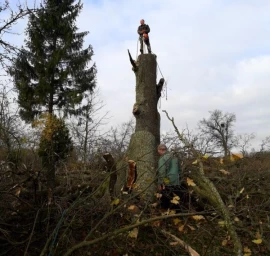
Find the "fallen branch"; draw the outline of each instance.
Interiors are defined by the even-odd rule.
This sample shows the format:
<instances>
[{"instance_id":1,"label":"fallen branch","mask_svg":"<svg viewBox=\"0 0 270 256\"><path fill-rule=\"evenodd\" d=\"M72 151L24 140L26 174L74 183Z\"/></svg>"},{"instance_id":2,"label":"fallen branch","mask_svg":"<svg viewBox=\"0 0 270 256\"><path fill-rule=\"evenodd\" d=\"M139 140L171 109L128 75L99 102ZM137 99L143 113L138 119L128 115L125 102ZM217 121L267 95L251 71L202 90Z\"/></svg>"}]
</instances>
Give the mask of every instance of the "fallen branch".
<instances>
[{"instance_id":1,"label":"fallen branch","mask_svg":"<svg viewBox=\"0 0 270 256\"><path fill-rule=\"evenodd\" d=\"M201 161L199 152L189 142L184 135L180 133L177 127L174 122L174 117L170 118L167 111L163 110L167 117L171 122L179 138L185 145L185 146L189 147L196 158L199 166L198 170L195 175L196 175L197 186L193 187L195 192L201 196L208 199L211 204L217 209L224 219L225 225L231 237L234 247L233 255L238 256L242 256L242 251L243 251L241 242L237 234L234 226L232 221L230 217L230 213L223 201L218 191L213 183L206 177L204 173L204 169L202 161Z\"/></svg>"},{"instance_id":2,"label":"fallen branch","mask_svg":"<svg viewBox=\"0 0 270 256\"><path fill-rule=\"evenodd\" d=\"M190 256L200 256L200 254L198 253L186 243L185 242L174 235L164 230L161 230L161 233L172 238L173 239L180 245L188 252Z\"/></svg>"},{"instance_id":3,"label":"fallen branch","mask_svg":"<svg viewBox=\"0 0 270 256\"><path fill-rule=\"evenodd\" d=\"M202 215L209 214L206 212L199 212L195 213L182 213L170 215L165 215L152 218L124 227L114 231L95 239L88 241L84 241L74 246L67 251L64 255L64 256L68 256L72 254L75 251L83 247L87 247L94 244L102 241L106 239L111 239L115 237L115 236L130 230L136 227L142 226L155 221L165 219L179 217L183 217L197 215Z\"/></svg>"}]
</instances>

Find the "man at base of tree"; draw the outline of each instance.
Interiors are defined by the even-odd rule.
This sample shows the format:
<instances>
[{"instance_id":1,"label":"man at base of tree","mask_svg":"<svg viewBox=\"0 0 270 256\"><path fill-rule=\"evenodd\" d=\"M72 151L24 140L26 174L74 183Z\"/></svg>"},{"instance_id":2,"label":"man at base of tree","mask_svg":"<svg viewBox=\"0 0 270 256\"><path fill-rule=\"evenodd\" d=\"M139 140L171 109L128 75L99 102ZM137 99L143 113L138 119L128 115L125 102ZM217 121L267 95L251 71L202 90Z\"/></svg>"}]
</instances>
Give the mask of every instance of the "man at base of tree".
<instances>
[{"instance_id":1,"label":"man at base of tree","mask_svg":"<svg viewBox=\"0 0 270 256\"><path fill-rule=\"evenodd\" d=\"M160 156L160 158L158 164L158 189L161 194L160 203L161 201L161 208L166 209L170 208L171 202L175 196L179 195L180 193L180 181L179 177L180 171L180 167L178 158L172 155L174 154L167 152L167 148L165 144L160 144L158 147L158 152Z\"/></svg>"},{"instance_id":2,"label":"man at base of tree","mask_svg":"<svg viewBox=\"0 0 270 256\"><path fill-rule=\"evenodd\" d=\"M140 42L140 51L142 55L143 53L143 42L147 45L148 53L151 53L151 49L150 42L149 38L148 33L150 33L150 27L146 24L144 23L144 19L140 20L140 22L141 25L139 26L137 31L140 36L139 38Z\"/></svg>"}]
</instances>

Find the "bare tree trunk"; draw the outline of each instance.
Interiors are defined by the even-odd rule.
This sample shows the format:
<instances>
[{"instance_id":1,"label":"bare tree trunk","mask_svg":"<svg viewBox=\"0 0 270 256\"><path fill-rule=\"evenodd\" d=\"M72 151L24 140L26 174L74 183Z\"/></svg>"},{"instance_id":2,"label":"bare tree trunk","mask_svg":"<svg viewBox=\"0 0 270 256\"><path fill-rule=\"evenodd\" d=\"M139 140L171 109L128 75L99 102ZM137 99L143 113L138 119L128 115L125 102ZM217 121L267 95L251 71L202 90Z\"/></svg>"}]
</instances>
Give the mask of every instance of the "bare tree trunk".
<instances>
[{"instance_id":1,"label":"bare tree trunk","mask_svg":"<svg viewBox=\"0 0 270 256\"><path fill-rule=\"evenodd\" d=\"M157 104L164 81L162 78L158 85L156 84L157 68L156 56L151 54L144 54L139 56L137 62L133 61L130 54L130 59L136 78L136 101L133 107L133 113L136 119L136 125L135 132L132 136L127 152L127 158L135 161L137 168L137 179L136 183L138 186L138 192L146 191L142 195L143 200L152 201L155 191L156 168L158 159L157 152L157 147L160 142L160 116L157 108ZM118 188L124 184L126 180L127 163L123 161L118 164L119 176L119 181Z\"/></svg>"}]
</instances>

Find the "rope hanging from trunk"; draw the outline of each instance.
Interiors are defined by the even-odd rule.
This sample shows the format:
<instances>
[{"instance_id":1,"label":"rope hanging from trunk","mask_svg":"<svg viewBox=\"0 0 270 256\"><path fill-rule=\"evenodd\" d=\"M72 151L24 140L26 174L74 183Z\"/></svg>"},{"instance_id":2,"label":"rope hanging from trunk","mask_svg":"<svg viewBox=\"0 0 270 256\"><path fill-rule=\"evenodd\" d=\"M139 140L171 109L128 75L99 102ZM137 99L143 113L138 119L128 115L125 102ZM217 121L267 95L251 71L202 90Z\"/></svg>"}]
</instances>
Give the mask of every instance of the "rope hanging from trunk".
<instances>
[{"instance_id":1,"label":"rope hanging from trunk","mask_svg":"<svg viewBox=\"0 0 270 256\"><path fill-rule=\"evenodd\" d=\"M166 97L166 101L167 99L167 83L163 75L159 65L157 61L157 66L160 73L165 82L163 87L162 92L161 98L162 98ZM140 36L137 41L137 45L136 58L136 62L138 58L138 47L140 39ZM147 50L145 48L145 44L143 41L143 51ZM161 108L161 99L159 99L159 108ZM153 51L152 53L154 54ZM164 92L165 89L165 94Z\"/></svg>"}]
</instances>

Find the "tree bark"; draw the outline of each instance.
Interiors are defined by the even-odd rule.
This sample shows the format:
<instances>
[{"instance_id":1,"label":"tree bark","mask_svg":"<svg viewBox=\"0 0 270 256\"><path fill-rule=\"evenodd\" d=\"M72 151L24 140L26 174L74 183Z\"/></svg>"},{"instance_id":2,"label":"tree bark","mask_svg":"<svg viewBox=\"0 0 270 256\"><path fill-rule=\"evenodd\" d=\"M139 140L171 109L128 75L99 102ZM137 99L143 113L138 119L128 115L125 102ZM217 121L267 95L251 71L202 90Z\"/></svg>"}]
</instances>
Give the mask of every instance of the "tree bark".
<instances>
[{"instance_id":1,"label":"tree bark","mask_svg":"<svg viewBox=\"0 0 270 256\"><path fill-rule=\"evenodd\" d=\"M141 198L150 202L153 200L156 187L155 185L157 161L158 162L157 147L160 142L160 115L157 109L157 104L164 81L156 85L157 66L156 56L151 54L143 54L139 56L137 62L134 61L129 52L129 56L136 78L136 101L133 107L133 113L136 119L136 123L135 132L132 136L130 142L126 155L129 160L133 160L136 162L137 170L137 175L138 175L136 183L137 187L137 192L142 192ZM126 182L127 164L124 160L118 164L119 176L119 181L122 185Z\"/></svg>"}]
</instances>

